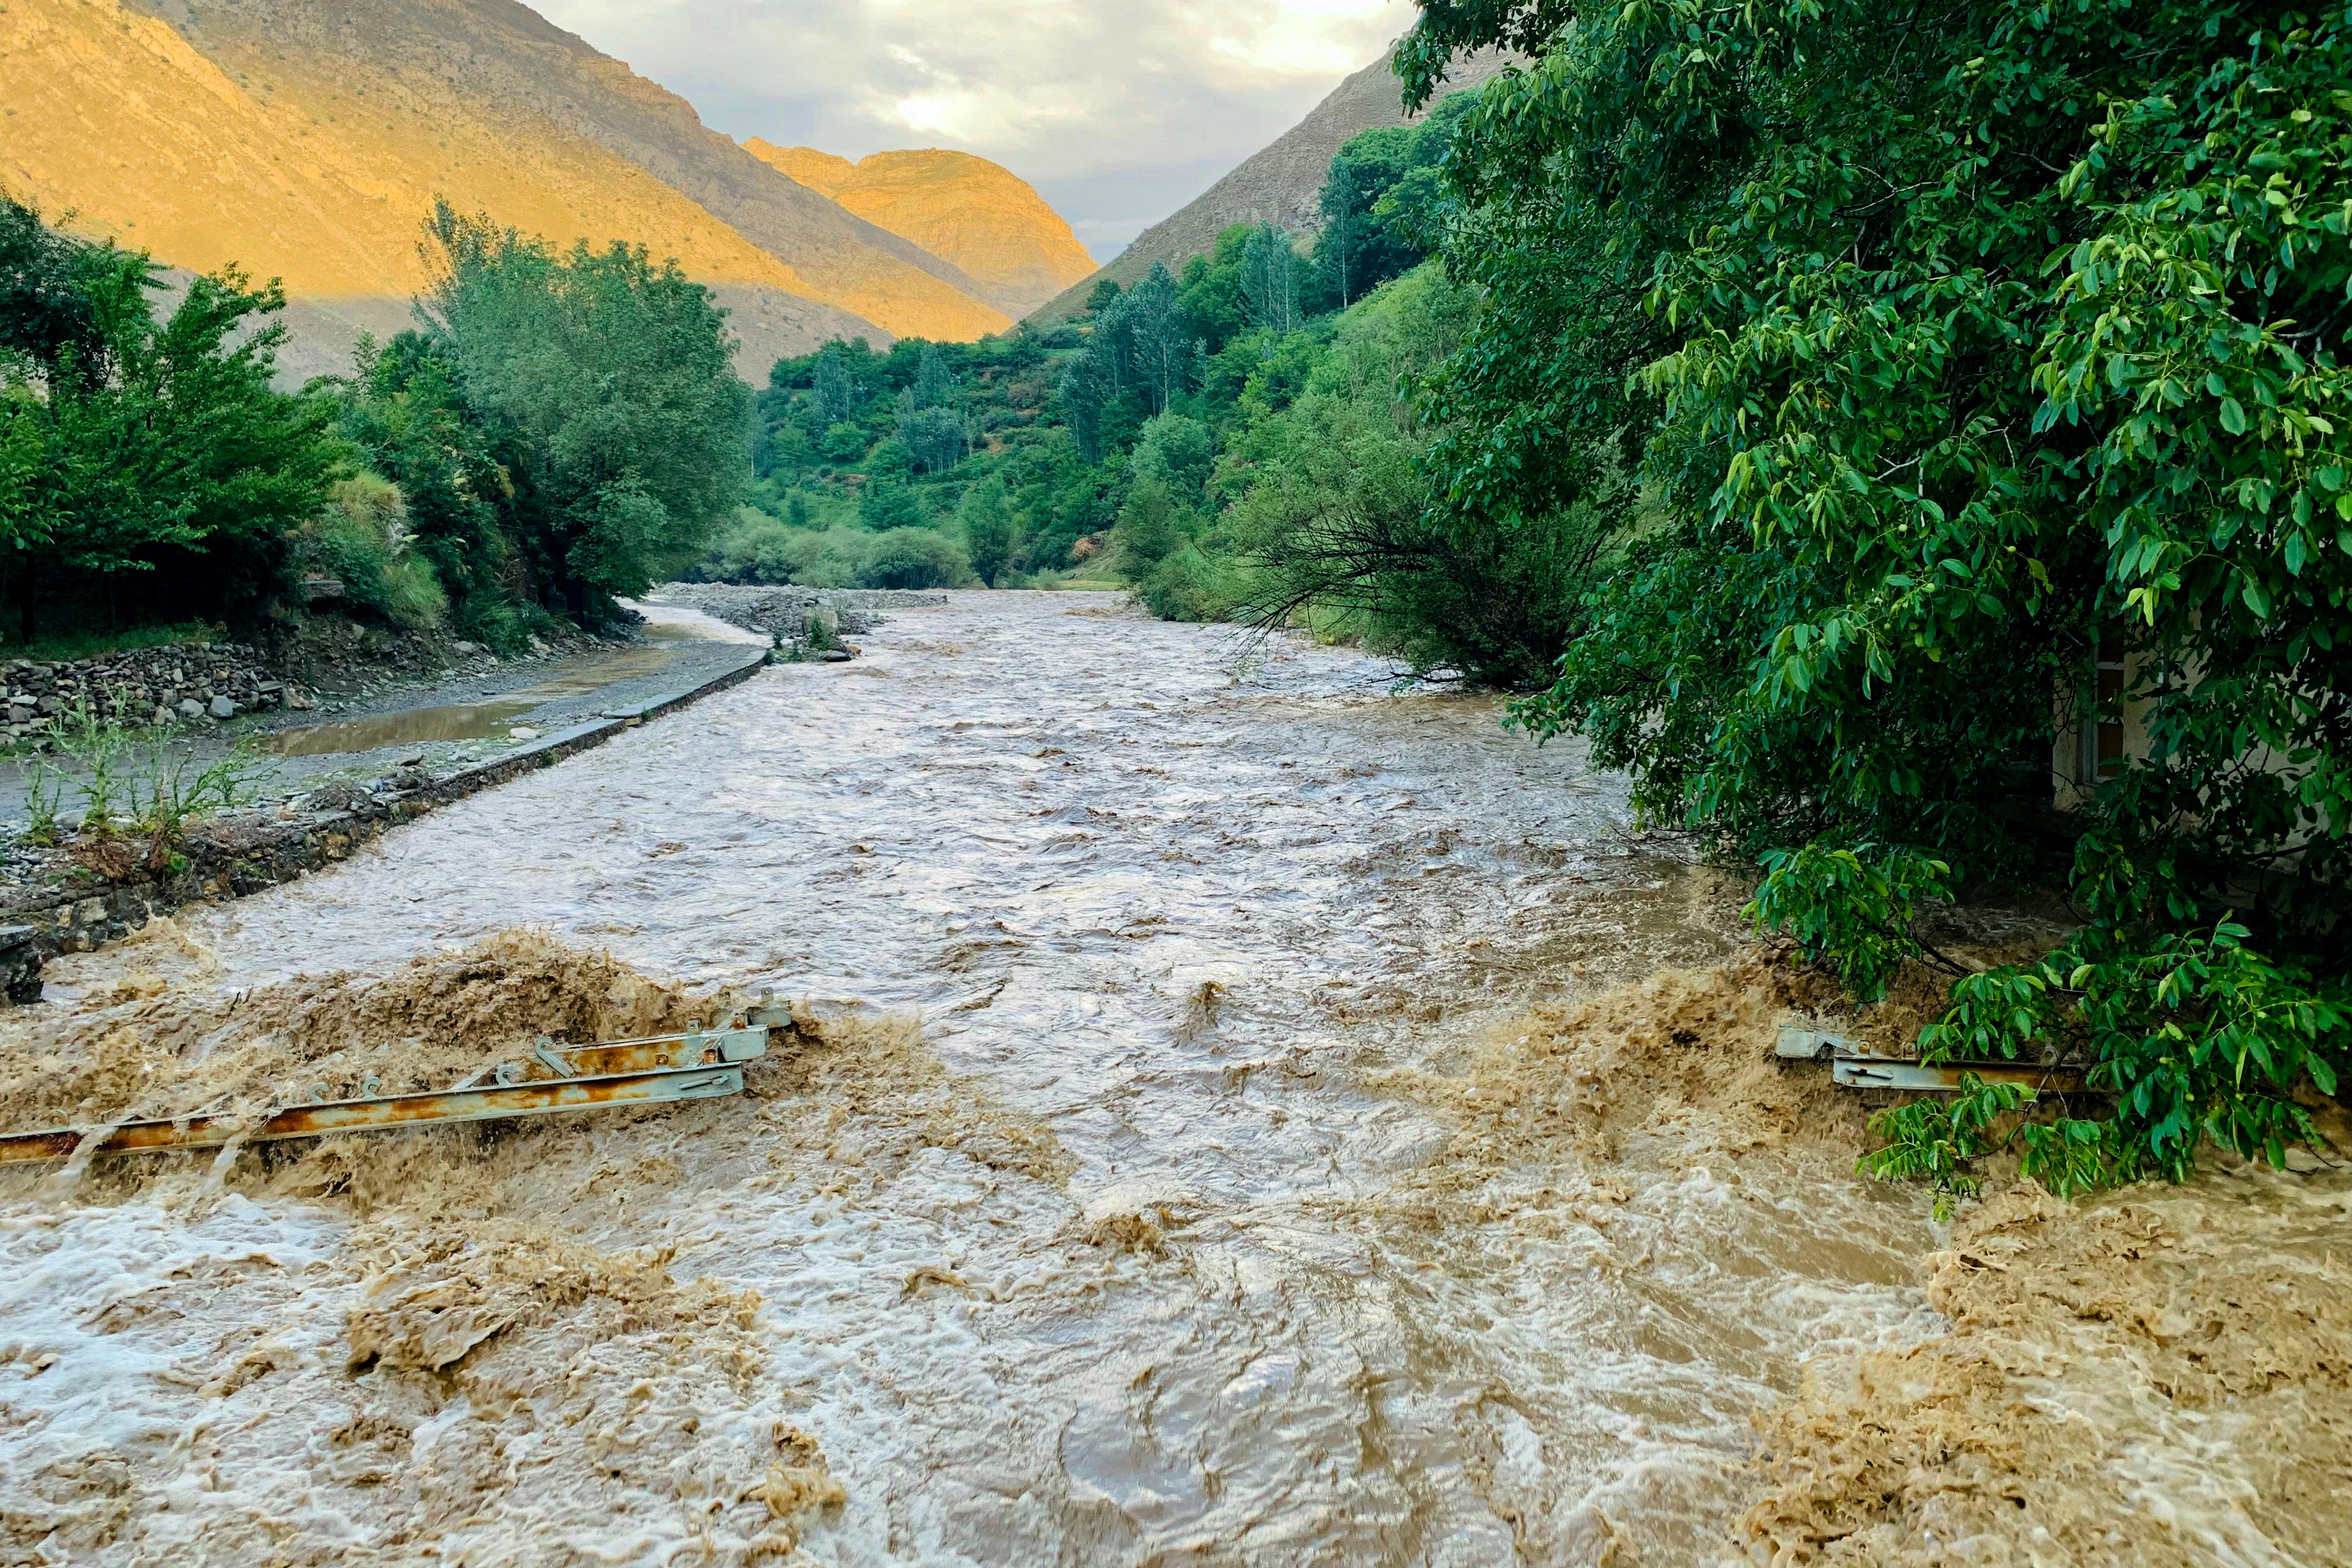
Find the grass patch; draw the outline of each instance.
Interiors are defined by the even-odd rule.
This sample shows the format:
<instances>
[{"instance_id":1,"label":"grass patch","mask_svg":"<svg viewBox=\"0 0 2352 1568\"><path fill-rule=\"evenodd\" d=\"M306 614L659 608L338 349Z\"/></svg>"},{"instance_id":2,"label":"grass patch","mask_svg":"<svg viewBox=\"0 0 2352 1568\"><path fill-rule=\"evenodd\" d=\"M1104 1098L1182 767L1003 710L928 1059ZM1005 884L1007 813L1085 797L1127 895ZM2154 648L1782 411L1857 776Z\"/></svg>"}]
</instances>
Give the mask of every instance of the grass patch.
<instances>
[{"instance_id":1,"label":"grass patch","mask_svg":"<svg viewBox=\"0 0 2352 1568\"><path fill-rule=\"evenodd\" d=\"M207 645L226 639L225 626L199 621L177 624L134 628L113 632L86 632L40 638L28 645L0 642L0 659L26 658L44 662L65 662L96 658L110 654L180 644Z\"/></svg>"}]
</instances>

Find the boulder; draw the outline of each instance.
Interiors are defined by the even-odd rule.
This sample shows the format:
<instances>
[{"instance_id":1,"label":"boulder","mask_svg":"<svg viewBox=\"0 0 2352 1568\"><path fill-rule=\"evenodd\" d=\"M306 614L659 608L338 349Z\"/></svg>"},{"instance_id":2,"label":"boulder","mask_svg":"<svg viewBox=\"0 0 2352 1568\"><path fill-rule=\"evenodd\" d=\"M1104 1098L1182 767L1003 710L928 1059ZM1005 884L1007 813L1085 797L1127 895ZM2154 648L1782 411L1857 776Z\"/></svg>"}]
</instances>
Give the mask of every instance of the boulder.
<instances>
[{"instance_id":1,"label":"boulder","mask_svg":"<svg viewBox=\"0 0 2352 1568\"><path fill-rule=\"evenodd\" d=\"M237 704L226 695L215 695L209 703L207 710L215 720L226 720L235 716L237 710Z\"/></svg>"},{"instance_id":2,"label":"boulder","mask_svg":"<svg viewBox=\"0 0 2352 1568\"><path fill-rule=\"evenodd\" d=\"M192 698L181 700L177 706L177 710L184 719L193 720L203 716L205 712L204 706Z\"/></svg>"}]
</instances>

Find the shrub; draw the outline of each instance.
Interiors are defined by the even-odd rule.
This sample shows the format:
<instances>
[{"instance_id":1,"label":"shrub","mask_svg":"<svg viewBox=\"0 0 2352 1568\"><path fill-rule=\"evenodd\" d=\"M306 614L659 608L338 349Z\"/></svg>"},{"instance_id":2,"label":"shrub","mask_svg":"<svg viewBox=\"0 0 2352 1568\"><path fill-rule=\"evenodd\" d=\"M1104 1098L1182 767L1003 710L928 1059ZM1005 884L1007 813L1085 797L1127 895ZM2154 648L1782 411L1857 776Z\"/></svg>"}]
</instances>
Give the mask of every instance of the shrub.
<instances>
[{"instance_id":1,"label":"shrub","mask_svg":"<svg viewBox=\"0 0 2352 1568\"><path fill-rule=\"evenodd\" d=\"M1002 479L992 478L968 489L958 510L957 521L973 572L990 587L997 584L1010 561L1014 542L1014 528L1007 493Z\"/></svg>"},{"instance_id":2,"label":"shrub","mask_svg":"<svg viewBox=\"0 0 2352 1568\"><path fill-rule=\"evenodd\" d=\"M896 528L874 537L858 575L860 585L876 588L926 589L953 586L971 580L972 570L961 546L945 535L928 528Z\"/></svg>"},{"instance_id":3,"label":"shrub","mask_svg":"<svg viewBox=\"0 0 2352 1568\"><path fill-rule=\"evenodd\" d=\"M860 426L844 420L828 427L815 446L819 456L835 462L850 463L864 458L872 444L870 436Z\"/></svg>"},{"instance_id":4,"label":"shrub","mask_svg":"<svg viewBox=\"0 0 2352 1568\"><path fill-rule=\"evenodd\" d=\"M1233 613L1237 596L1232 567L1188 543L1159 562L1137 586L1138 595L1155 616L1167 620L1204 621L1223 618Z\"/></svg>"},{"instance_id":5,"label":"shrub","mask_svg":"<svg viewBox=\"0 0 2352 1568\"><path fill-rule=\"evenodd\" d=\"M920 526L924 521L920 503L911 488L903 483L876 478L868 486L860 500L858 516L861 525L877 533L895 529Z\"/></svg>"},{"instance_id":6,"label":"shrub","mask_svg":"<svg viewBox=\"0 0 2352 1568\"><path fill-rule=\"evenodd\" d=\"M441 626L447 610L447 599L428 563L409 550L405 507L399 489L377 475L365 474L334 484L326 507L295 532L289 559L297 573L322 573L341 582L343 601L351 608L409 629L425 629Z\"/></svg>"}]
</instances>

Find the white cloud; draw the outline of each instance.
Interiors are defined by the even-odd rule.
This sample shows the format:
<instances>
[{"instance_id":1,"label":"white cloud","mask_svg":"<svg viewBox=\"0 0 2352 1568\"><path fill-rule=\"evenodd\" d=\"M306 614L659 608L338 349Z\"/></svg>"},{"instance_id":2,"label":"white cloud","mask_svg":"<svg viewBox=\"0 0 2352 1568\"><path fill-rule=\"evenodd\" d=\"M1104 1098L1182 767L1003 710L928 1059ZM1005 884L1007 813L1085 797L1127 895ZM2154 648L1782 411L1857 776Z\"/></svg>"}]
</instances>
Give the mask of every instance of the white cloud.
<instances>
[{"instance_id":1,"label":"white cloud","mask_svg":"<svg viewBox=\"0 0 2352 1568\"><path fill-rule=\"evenodd\" d=\"M906 146L950 145L996 160L1039 185L1103 257L1294 123L1342 77L1369 61L1412 20L1410 0L533 0L546 16L692 101L713 127L731 135L814 146L850 157Z\"/></svg>"}]
</instances>

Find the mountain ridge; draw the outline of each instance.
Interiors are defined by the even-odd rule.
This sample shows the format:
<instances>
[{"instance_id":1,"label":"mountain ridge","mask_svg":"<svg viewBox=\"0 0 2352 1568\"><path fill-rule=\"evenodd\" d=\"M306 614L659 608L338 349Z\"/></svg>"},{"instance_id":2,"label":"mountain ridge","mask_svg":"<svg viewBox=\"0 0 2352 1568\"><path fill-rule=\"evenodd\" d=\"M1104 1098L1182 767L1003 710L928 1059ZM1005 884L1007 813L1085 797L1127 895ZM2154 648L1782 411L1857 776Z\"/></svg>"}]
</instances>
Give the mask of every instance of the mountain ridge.
<instances>
[{"instance_id":1,"label":"mountain ridge","mask_svg":"<svg viewBox=\"0 0 2352 1568\"><path fill-rule=\"evenodd\" d=\"M562 244L626 239L677 259L730 309L746 375L758 382L772 361L835 336L976 338L1012 323L962 270L776 172L702 123L691 106L513 0L10 0L0 26L0 184L77 228L149 250L163 264L208 270L234 262L256 278L279 277L307 311L305 331L400 323L426 271L417 246L433 195Z\"/></svg>"},{"instance_id":2,"label":"mountain ridge","mask_svg":"<svg viewBox=\"0 0 2352 1568\"><path fill-rule=\"evenodd\" d=\"M1391 68L1392 50L1343 79L1297 124L1239 164L1187 205L1143 231L1118 258L1068 288L1028 316L1032 324L1049 325L1080 312L1090 291L1105 278L1127 287L1143 277L1156 260L1178 269L1189 257L1208 253L1220 231L1236 223L1276 222L1296 233L1309 233L1320 227L1319 192L1332 159L1345 141L1367 129L1415 123L1422 116L1402 111L1402 89ZM1444 92L1479 87L1511 62L1508 54L1484 51L1455 62L1446 79Z\"/></svg>"},{"instance_id":3,"label":"mountain ridge","mask_svg":"<svg viewBox=\"0 0 2352 1568\"><path fill-rule=\"evenodd\" d=\"M755 136L744 143L746 150L795 180L962 269L980 283L983 297L1013 317L1024 315L1095 269L1095 263L1066 222L1030 184L1000 164L964 152L935 148L878 152L856 162L806 147L782 148Z\"/></svg>"}]
</instances>

